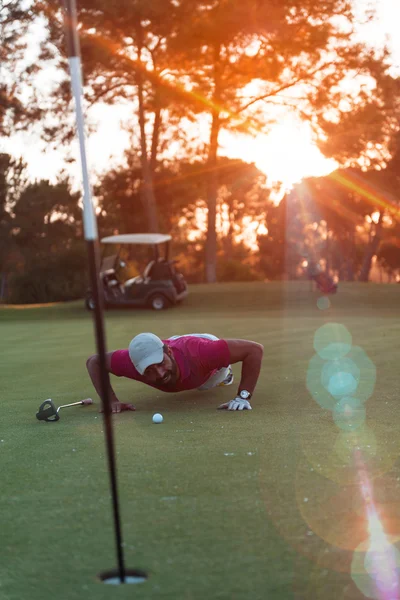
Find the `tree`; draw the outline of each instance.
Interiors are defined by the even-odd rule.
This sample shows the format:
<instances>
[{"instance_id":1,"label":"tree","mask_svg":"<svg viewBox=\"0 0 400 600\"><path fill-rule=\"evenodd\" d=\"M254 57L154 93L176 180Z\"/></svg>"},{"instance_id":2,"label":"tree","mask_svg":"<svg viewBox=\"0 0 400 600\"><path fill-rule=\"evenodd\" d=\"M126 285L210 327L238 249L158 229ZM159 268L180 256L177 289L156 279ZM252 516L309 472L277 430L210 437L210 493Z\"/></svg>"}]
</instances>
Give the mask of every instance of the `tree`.
<instances>
[{"instance_id":1,"label":"tree","mask_svg":"<svg viewBox=\"0 0 400 600\"><path fill-rule=\"evenodd\" d=\"M293 196L287 193L278 205L271 202L267 205L266 212L265 225L267 232L258 236L257 240L259 251L259 268L266 278L270 280L294 278L300 261L304 258L305 247L304 240L304 224L302 220L302 212L293 200Z\"/></svg>"},{"instance_id":2,"label":"tree","mask_svg":"<svg viewBox=\"0 0 400 600\"><path fill-rule=\"evenodd\" d=\"M146 219L141 207L140 187L142 174L141 166L137 156L134 152L128 151L125 156L125 164L116 167L104 175L94 191L100 208L99 219L99 228L103 235L110 234L116 231L123 233L142 232L146 227ZM158 200L158 219L160 226L160 230L172 233L175 239L181 239L185 242L185 234L182 235L181 219L199 199L205 197L202 192L201 177L203 168L185 161L175 161L168 164L160 165L153 177L153 184Z\"/></svg>"},{"instance_id":3,"label":"tree","mask_svg":"<svg viewBox=\"0 0 400 600\"><path fill-rule=\"evenodd\" d=\"M377 257L378 257L378 261L388 273L390 278L395 274L400 272L400 250L399 237L396 241L383 243L380 248Z\"/></svg>"},{"instance_id":4,"label":"tree","mask_svg":"<svg viewBox=\"0 0 400 600\"><path fill-rule=\"evenodd\" d=\"M235 0L182 0L178 5L184 15L178 35L171 41L176 52L181 55L180 63L185 65L193 96L202 99L204 107L210 118L207 171L208 191L208 223L206 257L206 279L211 282L216 280L216 207L218 183L217 161L220 131L225 128L256 134L275 119L274 105L289 106L303 118L309 121L319 133L329 134L329 141L345 122L348 131L350 118L354 115L363 127L364 137L358 132L359 143L351 148L351 156L357 156L369 144L382 139L388 115L380 106L393 106L393 92L395 81L388 73L387 53L383 51L381 55L356 42L353 34L354 18L349 0L328 0L324 2L309 0L274 0L239 2ZM380 116L378 126L372 130L366 126L378 112ZM349 92L344 88L347 79L353 79ZM335 153L344 145L336 139ZM372 82L367 91L364 84L366 79ZM326 145L325 151L332 155L334 150Z\"/></svg>"},{"instance_id":5,"label":"tree","mask_svg":"<svg viewBox=\"0 0 400 600\"><path fill-rule=\"evenodd\" d=\"M386 157L386 162L368 170L354 169L348 169L340 174L338 172L331 174L343 187L349 193L356 196L359 200L359 207L366 222L365 227L368 237L358 279L367 283L369 278L373 257L377 255L381 242L385 240L386 234L390 227L399 223L400 217L400 193L398 169L399 163L399 148L400 132L391 137L388 147L391 157Z\"/></svg>"},{"instance_id":6,"label":"tree","mask_svg":"<svg viewBox=\"0 0 400 600\"><path fill-rule=\"evenodd\" d=\"M0 299L5 299L8 276L15 266L15 262L18 256L18 252L12 235L13 221L13 208L26 184L25 165L21 159L18 160L4 153L0 155Z\"/></svg>"},{"instance_id":7,"label":"tree","mask_svg":"<svg viewBox=\"0 0 400 600\"><path fill-rule=\"evenodd\" d=\"M27 42L26 35L34 17L33 12L23 0L6 0L0 3L0 136L6 136L16 129L24 127L41 114L37 108L32 108L32 103L26 101L27 90L32 88L32 77L36 71L38 65L27 62L26 57Z\"/></svg>"},{"instance_id":8,"label":"tree","mask_svg":"<svg viewBox=\"0 0 400 600\"><path fill-rule=\"evenodd\" d=\"M86 98L90 106L101 102L109 104L125 103L132 106L132 113L138 133L134 136L140 168L139 193L146 218L146 228L150 231L160 230L154 186L154 176L157 168L159 155L163 148L163 135L168 137L166 118L173 124L176 120L171 112L178 91L174 89L169 80L171 76L169 69L168 36L173 35L176 4L175 0L126 0L111 3L105 0L81 0L78 7L79 11L80 37ZM67 70L66 61L60 56L65 56L65 44L62 13L58 0L49 0L42 4L42 12L47 16L50 32L50 39L59 51L59 66ZM68 76L54 92L55 112L59 112L70 98L69 81ZM48 128L48 136L55 134L55 128Z\"/></svg>"},{"instance_id":9,"label":"tree","mask_svg":"<svg viewBox=\"0 0 400 600\"><path fill-rule=\"evenodd\" d=\"M2 153L0 162L0 297L12 302L44 302L70 299L82 296L86 283L86 256L82 234L82 211L79 205L80 195L71 192L69 183L66 179L52 185L46 180L30 183L26 179L23 163Z\"/></svg>"},{"instance_id":10,"label":"tree","mask_svg":"<svg viewBox=\"0 0 400 600\"><path fill-rule=\"evenodd\" d=\"M327 273L331 271L338 271L341 279L354 280L355 271L359 268L357 246L358 230L364 226L366 216L372 212L371 207L350 185L346 186L345 182L354 177L352 170L339 170L327 176L311 178L307 178L295 187L289 198L290 206L289 211L295 213L302 224L301 236L304 241L301 253L303 257L314 263L325 261L325 269Z\"/></svg>"},{"instance_id":11,"label":"tree","mask_svg":"<svg viewBox=\"0 0 400 600\"><path fill-rule=\"evenodd\" d=\"M201 254L204 250L204 227L203 218L206 207L206 187L204 179L204 162L198 160L193 162L178 160L159 167L155 174L154 185L157 193L159 217L162 230L172 233L174 244L174 253L180 254L180 260L186 265L192 279L200 281ZM225 277L229 275L223 266L229 259L238 264L242 259L249 262L249 235L255 238L265 219L265 209L269 201L269 191L265 185L265 176L252 164L223 157L218 162L219 184L217 208L219 265L219 271ZM127 152L125 165L114 169L104 176L95 191L99 204L99 229L102 235L127 232L143 232L143 214L135 208L140 205L139 189L140 167L134 153ZM240 275L239 270L235 266L235 274Z\"/></svg>"},{"instance_id":12,"label":"tree","mask_svg":"<svg viewBox=\"0 0 400 600\"><path fill-rule=\"evenodd\" d=\"M384 241L392 226L398 221L400 214L399 198L393 194L394 172L389 163L388 168L380 170L374 169L364 171L360 168L339 169L324 177L308 178L297 185L289 196L290 206L290 213L302 222L302 232L299 237L304 239L303 253L308 255L313 261L325 260L327 273L331 270L337 271L341 279L353 280L357 273L359 281L368 281L373 257L377 254L381 241Z\"/></svg>"},{"instance_id":13,"label":"tree","mask_svg":"<svg viewBox=\"0 0 400 600\"><path fill-rule=\"evenodd\" d=\"M21 192L13 208L12 219L11 239L18 251L18 265L14 264L13 275L10 281L10 300L15 303L24 303L58 301L82 297L86 284L86 256L82 234L82 211L79 205L80 195L71 192L69 182L65 179L53 185L45 180L27 184Z\"/></svg>"},{"instance_id":14,"label":"tree","mask_svg":"<svg viewBox=\"0 0 400 600\"><path fill-rule=\"evenodd\" d=\"M25 255L27 263L47 260L63 251L69 249L74 241L82 238L82 211L79 205L80 194L71 192L68 180L61 181L52 185L47 179L27 184L21 193L13 209L13 236L16 242Z\"/></svg>"}]
</instances>

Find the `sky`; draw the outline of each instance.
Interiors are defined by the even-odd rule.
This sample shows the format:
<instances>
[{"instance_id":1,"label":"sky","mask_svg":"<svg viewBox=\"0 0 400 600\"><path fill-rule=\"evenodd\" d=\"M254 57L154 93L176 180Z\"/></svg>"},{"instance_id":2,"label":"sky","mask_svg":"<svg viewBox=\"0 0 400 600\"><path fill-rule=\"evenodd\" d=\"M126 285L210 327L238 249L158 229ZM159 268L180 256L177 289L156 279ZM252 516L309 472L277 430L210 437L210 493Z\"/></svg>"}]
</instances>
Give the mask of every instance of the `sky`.
<instances>
[{"instance_id":1,"label":"sky","mask_svg":"<svg viewBox=\"0 0 400 600\"><path fill-rule=\"evenodd\" d=\"M268 136L260 135L253 139L243 136L236 136L223 132L220 139L221 148L220 154L252 162L267 175L267 179L270 184L282 183L285 191L302 178L308 176L320 176L331 172L336 166L334 161L326 159L319 151L313 142L311 132L307 124L298 120L293 115L289 115L272 128ZM88 160L93 182L97 175L106 171L120 161L125 148L131 144L130 135L120 127L121 121L130 116L129 109L125 107L99 107L92 109L90 114L91 122L96 124L95 131L87 140L87 148ZM76 141L72 146L70 153L77 160L73 163L65 164L66 150L59 148L51 148L40 139L40 130L14 136L11 140L3 142L1 151L11 152L17 156L21 155L27 163L29 175L32 179L45 178L54 181L63 169L71 176L78 188L80 184L80 173L78 147ZM355 0L356 9L361 18L369 7L376 8L377 14L373 22L362 26L359 31L360 39L371 41L379 46L386 42L392 50L393 68L400 72L400 38L398 34L398 25L400 21L400 0ZM45 89L57 75L54 70L48 69L41 77L40 83L41 89ZM208 133L204 130L205 140Z\"/></svg>"}]
</instances>

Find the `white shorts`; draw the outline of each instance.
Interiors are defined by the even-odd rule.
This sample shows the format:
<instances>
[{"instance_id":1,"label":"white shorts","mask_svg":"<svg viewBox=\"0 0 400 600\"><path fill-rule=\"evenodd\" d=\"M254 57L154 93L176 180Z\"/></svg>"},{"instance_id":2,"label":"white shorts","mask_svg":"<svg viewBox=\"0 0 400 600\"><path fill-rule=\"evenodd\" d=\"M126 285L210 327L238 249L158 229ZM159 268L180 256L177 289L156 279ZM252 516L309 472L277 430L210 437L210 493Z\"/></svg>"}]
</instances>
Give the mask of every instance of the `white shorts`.
<instances>
[{"instance_id":1,"label":"white shorts","mask_svg":"<svg viewBox=\"0 0 400 600\"><path fill-rule=\"evenodd\" d=\"M201 386L197 389L201 391L211 389L220 385L228 376L230 372L230 366L226 367L223 367L212 374L206 382ZM179 335L170 337L171 340L189 336L194 337L199 337L212 340L218 340L219 338L212 334L203 334L196 333L192 334L186 334L181 336Z\"/></svg>"}]
</instances>

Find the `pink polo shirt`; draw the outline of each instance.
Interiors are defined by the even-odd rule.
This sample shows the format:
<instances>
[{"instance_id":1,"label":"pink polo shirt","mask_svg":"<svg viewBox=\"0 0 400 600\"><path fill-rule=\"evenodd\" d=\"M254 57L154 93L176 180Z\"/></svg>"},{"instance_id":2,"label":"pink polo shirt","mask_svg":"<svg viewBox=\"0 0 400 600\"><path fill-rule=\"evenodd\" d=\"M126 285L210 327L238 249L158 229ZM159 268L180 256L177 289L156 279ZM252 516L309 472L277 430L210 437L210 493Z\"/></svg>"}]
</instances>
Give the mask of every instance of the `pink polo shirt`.
<instances>
[{"instance_id":1,"label":"pink polo shirt","mask_svg":"<svg viewBox=\"0 0 400 600\"><path fill-rule=\"evenodd\" d=\"M170 347L179 368L180 376L173 389L148 383L144 378L135 368L130 359L128 349L123 349L114 351L111 358L111 373L119 377L125 377L139 381L165 392L176 392L198 388L206 382L212 374L221 368L230 366L230 354L228 346L225 340L212 340L190 336L184 336L176 339L162 341Z\"/></svg>"}]
</instances>

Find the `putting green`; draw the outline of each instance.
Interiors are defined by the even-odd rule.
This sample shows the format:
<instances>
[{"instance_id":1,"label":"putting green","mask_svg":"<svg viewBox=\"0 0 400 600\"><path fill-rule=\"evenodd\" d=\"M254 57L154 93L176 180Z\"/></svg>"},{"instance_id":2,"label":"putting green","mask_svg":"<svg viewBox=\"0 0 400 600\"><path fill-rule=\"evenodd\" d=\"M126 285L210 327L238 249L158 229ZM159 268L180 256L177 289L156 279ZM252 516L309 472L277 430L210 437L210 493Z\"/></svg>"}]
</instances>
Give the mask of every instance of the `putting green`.
<instances>
[{"instance_id":1,"label":"putting green","mask_svg":"<svg viewBox=\"0 0 400 600\"><path fill-rule=\"evenodd\" d=\"M114 536L102 417L85 368L85 359L96 350L92 318L80 302L40 307L0 308L2 356L1 390L2 406L0 453L2 470L1 507L0 598L6 600L64 600L122 598L180 600L224 599L229 600L314 600L361 599L357 586L363 561L357 559L368 535L365 501L357 479L357 468L367 475L383 528L394 544L400 535L400 406L398 395L399 285L342 284L328 306L305 282L193 285L183 305L164 312L112 311L106 313L107 349L125 348L134 334L150 330L161 336L205 331L223 337L251 339L265 344L263 368L250 412L236 413L215 410L219 404L232 398L236 385L202 393L194 391L171 396L123 379L111 379L119 399L134 402L138 411L113 416L126 567L148 572L147 582L113 588L97 581L96 574L116 567ZM339 427L335 421L349 417L349 400L340 415L320 406L307 388L307 371L314 354L314 334L326 323L342 324L350 333L353 346L362 349L377 370L373 392L364 403L365 423L354 432ZM50 397L58 407L91 396L96 405L62 409L58 423L37 422L35 414L42 401ZM324 389L353 390L342 373L347 363L343 359L339 370L328 365L319 384ZM356 442L363 449L363 467L358 467L352 459ZM156 411L162 414L165 422L154 426L151 417ZM357 362L353 387L364 379ZM234 366L236 383L240 376L240 366Z\"/></svg>"}]
</instances>

